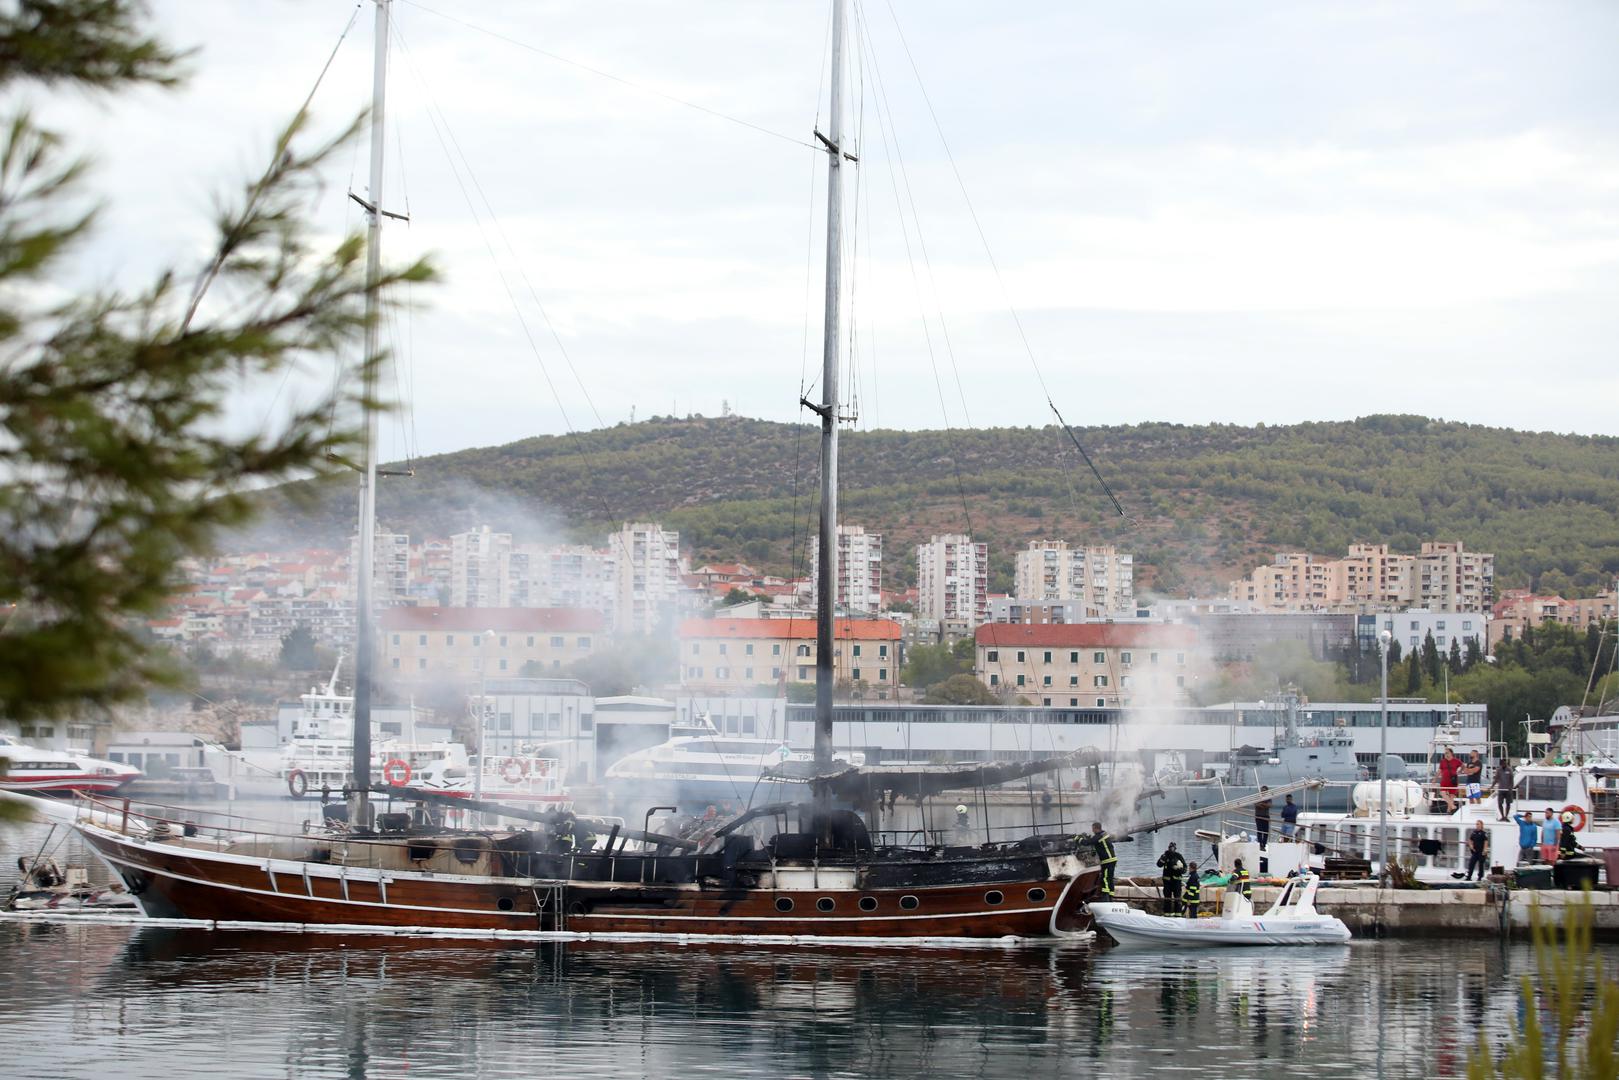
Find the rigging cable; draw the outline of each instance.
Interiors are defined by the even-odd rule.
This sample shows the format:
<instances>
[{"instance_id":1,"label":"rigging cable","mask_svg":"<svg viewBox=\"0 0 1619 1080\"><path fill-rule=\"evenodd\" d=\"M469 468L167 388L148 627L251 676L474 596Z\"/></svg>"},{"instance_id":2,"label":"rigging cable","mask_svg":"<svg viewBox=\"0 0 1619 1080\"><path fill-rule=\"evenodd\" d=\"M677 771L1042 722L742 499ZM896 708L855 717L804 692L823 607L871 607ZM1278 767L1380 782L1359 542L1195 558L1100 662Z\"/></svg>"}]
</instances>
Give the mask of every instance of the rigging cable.
<instances>
[{"instance_id":1,"label":"rigging cable","mask_svg":"<svg viewBox=\"0 0 1619 1080\"><path fill-rule=\"evenodd\" d=\"M414 0L400 0L412 7L525 50L619 84L754 131L807 149L820 150L815 144L761 125L635 82L531 44L511 36L470 22L427 6Z\"/></svg>"}]
</instances>

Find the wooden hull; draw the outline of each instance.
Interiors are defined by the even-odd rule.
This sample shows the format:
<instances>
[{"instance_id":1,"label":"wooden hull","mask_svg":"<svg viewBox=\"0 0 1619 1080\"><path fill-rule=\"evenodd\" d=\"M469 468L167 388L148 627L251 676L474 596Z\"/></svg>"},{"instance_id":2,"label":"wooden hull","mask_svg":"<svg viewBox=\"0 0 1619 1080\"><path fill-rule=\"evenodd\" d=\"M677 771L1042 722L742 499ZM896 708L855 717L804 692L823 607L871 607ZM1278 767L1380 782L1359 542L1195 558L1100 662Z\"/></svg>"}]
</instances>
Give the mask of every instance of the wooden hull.
<instances>
[{"instance_id":1,"label":"wooden hull","mask_svg":"<svg viewBox=\"0 0 1619 1080\"><path fill-rule=\"evenodd\" d=\"M601 934L734 936L755 935L859 939L1041 937L1088 928L1082 903L1095 892L1100 872L1067 856L1056 857L1050 869L1027 880L871 888L730 888L698 883L644 885L554 879L389 871L291 859L230 854L174 840L147 840L110 828L81 823L78 829L99 856L119 874L148 915L209 920L472 930L535 930Z\"/></svg>"}]
</instances>

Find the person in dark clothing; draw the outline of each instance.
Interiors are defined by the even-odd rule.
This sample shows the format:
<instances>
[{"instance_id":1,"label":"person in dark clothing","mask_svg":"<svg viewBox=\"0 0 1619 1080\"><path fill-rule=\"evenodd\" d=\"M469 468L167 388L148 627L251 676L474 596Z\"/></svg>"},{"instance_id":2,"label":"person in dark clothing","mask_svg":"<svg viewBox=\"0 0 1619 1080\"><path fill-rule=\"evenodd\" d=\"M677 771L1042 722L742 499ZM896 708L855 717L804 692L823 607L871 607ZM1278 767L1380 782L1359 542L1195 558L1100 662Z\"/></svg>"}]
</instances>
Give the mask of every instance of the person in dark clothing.
<instances>
[{"instance_id":1,"label":"person in dark clothing","mask_svg":"<svg viewBox=\"0 0 1619 1080\"><path fill-rule=\"evenodd\" d=\"M1117 858L1112 837L1104 831L1100 822L1092 822L1090 838L1095 848L1101 867L1101 891L1104 896L1111 898L1114 893L1114 878Z\"/></svg>"},{"instance_id":2,"label":"person in dark clothing","mask_svg":"<svg viewBox=\"0 0 1619 1080\"><path fill-rule=\"evenodd\" d=\"M1228 886L1247 899L1252 900L1250 876L1241 859L1236 859L1233 863L1233 869Z\"/></svg>"},{"instance_id":3,"label":"person in dark clothing","mask_svg":"<svg viewBox=\"0 0 1619 1080\"><path fill-rule=\"evenodd\" d=\"M1198 867L1195 863L1190 865L1187 881L1182 893L1182 906L1185 916L1190 919L1196 919L1199 914L1201 878Z\"/></svg>"},{"instance_id":4,"label":"person in dark clothing","mask_svg":"<svg viewBox=\"0 0 1619 1080\"><path fill-rule=\"evenodd\" d=\"M1166 850L1157 861L1157 865L1162 871L1162 893L1165 904L1165 914L1174 915L1179 913L1183 888L1182 881L1186 867L1186 860L1176 849L1175 842L1170 842Z\"/></svg>"},{"instance_id":5,"label":"person in dark clothing","mask_svg":"<svg viewBox=\"0 0 1619 1080\"><path fill-rule=\"evenodd\" d=\"M1497 799L1499 820L1506 823L1511 817L1511 809L1515 796L1515 776L1509 759L1503 758L1498 761L1494 783Z\"/></svg>"},{"instance_id":6,"label":"person in dark clothing","mask_svg":"<svg viewBox=\"0 0 1619 1080\"><path fill-rule=\"evenodd\" d=\"M1487 863L1487 855L1489 848L1489 835L1482 820L1476 820L1472 830L1467 834L1466 841L1468 856L1464 880L1474 880L1475 869L1479 882L1484 880Z\"/></svg>"},{"instance_id":7,"label":"person in dark clothing","mask_svg":"<svg viewBox=\"0 0 1619 1080\"><path fill-rule=\"evenodd\" d=\"M1282 821L1281 833L1284 839L1290 840L1294 838L1296 833L1299 808L1295 802L1292 795L1287 794L1281 813Z\"/></svg>"},{"instance_id":8,"label":"person in dark clothing","mask_svg":"<svg viewBox=\"0 0 1619 1080\"><path fill-rule=\"evenodd\" d=\"M1257 838L1260 850L1264 851L1267 847L1271 825L1272 815L1272 800L1267 798L1255 805L1254 814ZM1261 785L1260 792L1268 791L1268 787Z\"/></svg>"},{"instance_id":9,"label":"person in dark clothing","mask_svg":"<svg viewBox=\"0 0 1619 1080\"><path fill-rule=\"evenodd\" d=\"M1559 858L1566 858L1580 853L1581 847L1577 839L1573 823L1575 816L1571 813L1564 813L1561 818L1562 824L1558 844L1558 852Z\"/></svg>"}]
</instances>

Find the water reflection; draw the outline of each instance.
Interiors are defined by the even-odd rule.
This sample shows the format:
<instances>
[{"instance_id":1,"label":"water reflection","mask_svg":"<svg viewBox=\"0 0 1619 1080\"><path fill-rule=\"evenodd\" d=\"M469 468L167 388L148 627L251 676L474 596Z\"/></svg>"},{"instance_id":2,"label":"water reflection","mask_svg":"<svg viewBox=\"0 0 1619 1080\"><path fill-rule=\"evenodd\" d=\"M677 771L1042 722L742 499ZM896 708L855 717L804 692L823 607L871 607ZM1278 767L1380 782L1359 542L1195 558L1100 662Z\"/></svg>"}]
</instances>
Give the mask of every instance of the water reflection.
<instances>
[{"instance_id":1,"label":"water reflection","mask_svg":"<svg viewBox=\"0 0 1619 1080\"><path fill-rule=\"evenodd\" d=\"M1463 942L1358 943L1345 948L1177 953L1078 948L852 950L605 943L520 943L0 924L0 1004L11 1022L0 1028L0 1061L26 1064L23 1073L102 1077L115 1057L123 1076L388 1076L677 1075L1058 1076L1083 1065L1116 1076L1166 1075L1213 1068L1225 1075L1271 1075L1284 1069L1326 1075L1369 1075L1390 1075L1460 1075L1480 1029L1503 1039L1519 1025L1511 979L1534 966L1525 949Z\"/></svg>"}]
</instances>

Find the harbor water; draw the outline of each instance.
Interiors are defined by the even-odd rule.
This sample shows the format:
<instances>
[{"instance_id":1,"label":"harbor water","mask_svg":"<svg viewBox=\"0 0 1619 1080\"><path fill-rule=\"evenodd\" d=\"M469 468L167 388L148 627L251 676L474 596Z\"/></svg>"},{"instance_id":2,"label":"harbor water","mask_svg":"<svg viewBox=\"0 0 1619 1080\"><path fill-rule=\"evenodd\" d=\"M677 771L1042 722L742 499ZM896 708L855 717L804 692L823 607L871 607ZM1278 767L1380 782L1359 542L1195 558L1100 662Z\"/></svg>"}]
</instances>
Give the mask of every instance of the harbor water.
<instances>
[{"instance_id":1,"label":"harbor water","mask_svg":"<svg viewBox=\"0 0 1619 1080\"><path fill-rule=\"evenodd\" d=\"M1056 1077L1096 1069L1111 1077L1192 1075L1461 1076L1481 1033L1497 1048L1516 1037L1525 1019L1516 986L1536 972L1532 950L1493 939L1374 942L1299 950L1127 951L1095 944L958 948L465 941L0 921L0 1076L180 1077L881 1076ZM56 841L44 826L0 829L12 872L16 855ZM1161 838L1127 854L1137 863L1162 846ZM1609 972L1619 963L1619 948L1602 947ZM58 861L75 861L72 842L57 848Z\"/></svg>"}]
</instances>

